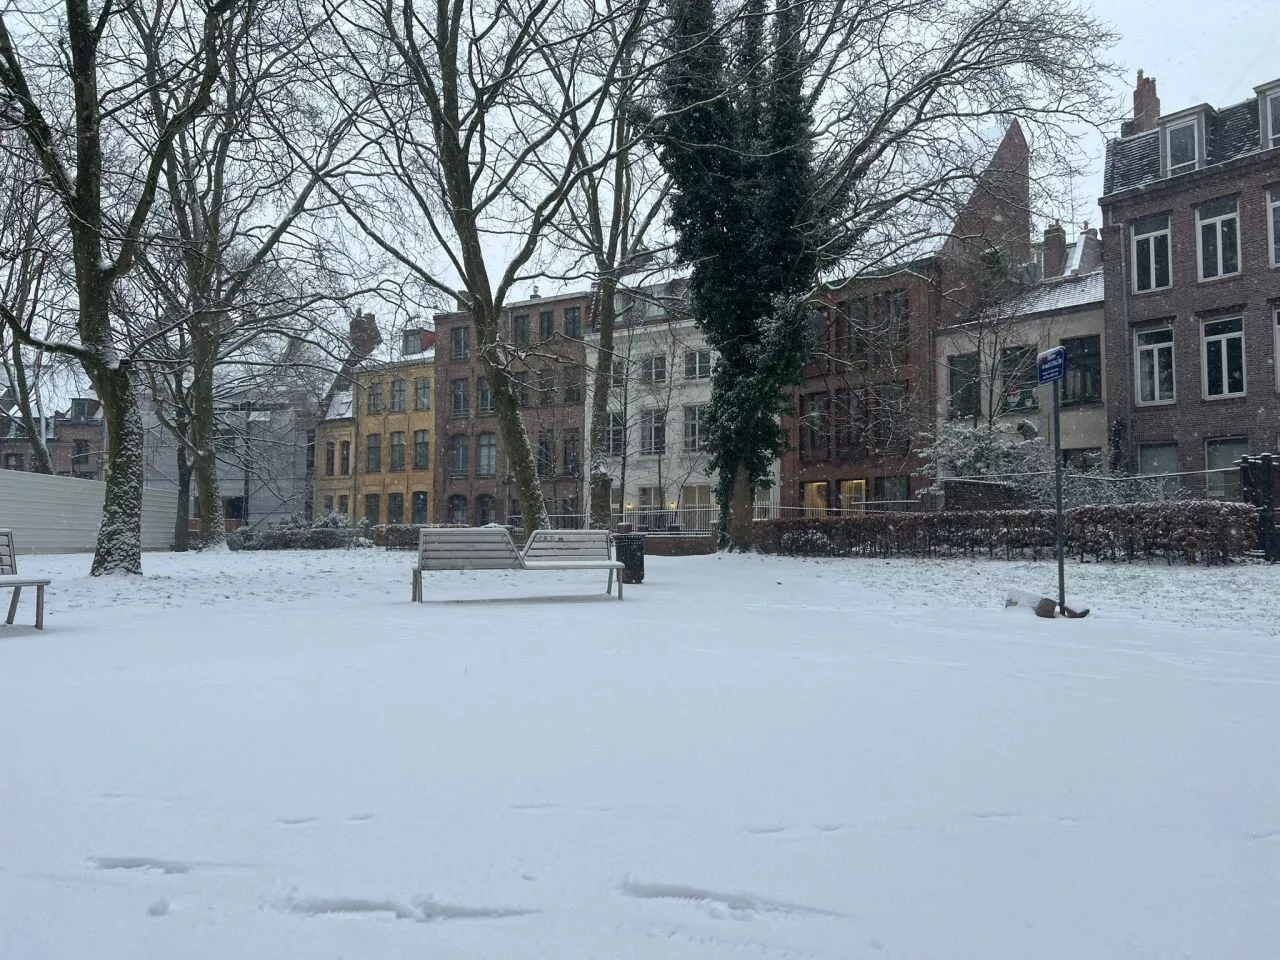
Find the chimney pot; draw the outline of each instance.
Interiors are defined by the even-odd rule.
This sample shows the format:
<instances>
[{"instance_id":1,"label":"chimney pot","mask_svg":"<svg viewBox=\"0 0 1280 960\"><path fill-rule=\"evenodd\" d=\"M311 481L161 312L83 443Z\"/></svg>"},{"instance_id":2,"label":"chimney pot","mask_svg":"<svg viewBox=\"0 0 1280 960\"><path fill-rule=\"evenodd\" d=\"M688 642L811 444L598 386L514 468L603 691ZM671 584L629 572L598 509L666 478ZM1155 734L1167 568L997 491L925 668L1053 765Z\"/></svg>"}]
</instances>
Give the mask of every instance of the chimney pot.
<instances>
[{"instance_id":1,"label":"chimney pot","mask_svg":"<svg viewBox=\"0 0 1280 960\"><path fill-rule=\"evenodd\" d=\"M1045 278L1061 277L1066 261L1066 231L1056 219L1053 224L1045 229L1043 239L1043 274Z\"/></svg>"},{"instance_id":2,"label":"chimney pot","mask_svg":"<svg viewBox=\"0 0 1280 960\"><path fill-rule=\"evenodd\" d=\"M1122 136L1146 132L1155 129L1160 115L1160 102L1157 93L1155 77L1145 77L1143 70L1138 70L1136 83L1133 94L1133 119L1122 126Z\"/></svg>"}]
</instances>

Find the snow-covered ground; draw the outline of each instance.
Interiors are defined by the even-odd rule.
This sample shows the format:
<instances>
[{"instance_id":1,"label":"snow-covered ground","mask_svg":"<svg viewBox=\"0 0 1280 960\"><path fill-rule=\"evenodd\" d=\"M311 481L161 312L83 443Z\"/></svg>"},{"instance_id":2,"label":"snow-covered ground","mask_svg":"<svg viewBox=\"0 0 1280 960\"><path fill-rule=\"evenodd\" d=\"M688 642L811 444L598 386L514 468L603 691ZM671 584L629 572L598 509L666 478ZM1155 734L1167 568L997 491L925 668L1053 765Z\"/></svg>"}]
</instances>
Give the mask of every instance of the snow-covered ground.
<instances>
[{"instance_id":1,"label":"snow-covered ground","mask_svg":"<svg viewBox=\"0 0 1280 960\"><path fill-rule=\"evenodd\" d=\"M88 579L88 557L22 558L22 571L54 575L45 631L0 626L0 956L6 960L537 958L556 960L729 957L930 960L1275 960L1280 935L1280 568L1069 567L1070 594L1095 612L1085 621L1045 621L1002 605L1006 587L1049 591L1053 566L978 562L805 561L755 557L648 558L648 579L625 600L411 603L407 555L353 552L147 556L145 578ZM431 574L428 596L506 598L602 593L603 575Z\"/></svg>"}]
</instances>

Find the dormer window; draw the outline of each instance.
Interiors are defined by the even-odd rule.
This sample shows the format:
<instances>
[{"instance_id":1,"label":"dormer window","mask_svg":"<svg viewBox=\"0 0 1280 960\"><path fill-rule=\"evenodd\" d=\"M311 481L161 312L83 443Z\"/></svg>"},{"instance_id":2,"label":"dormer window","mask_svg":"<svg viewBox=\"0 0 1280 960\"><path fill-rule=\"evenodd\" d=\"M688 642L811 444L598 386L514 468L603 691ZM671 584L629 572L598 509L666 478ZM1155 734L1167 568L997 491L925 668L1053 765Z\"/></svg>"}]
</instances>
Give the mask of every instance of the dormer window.
<instances>
[{"instance_id":1,"label":"dormer window","mask_svg":"<svg viewBox=\"0 0 1280 960\"><path fill-rule=\"evenodd\" d=\"M1196 169L1199 157L1198 123L1194 119L1166 127L1166 144L1167 174L1171 176Z\"/></svg>"},{"instance_id":2,"label":"dormer window","mask_svg":"<svg viewBox=\"0 0 1280 960\"><path fill-rule=\"evenodd\" d=\"M1265 128L1270 137L1266 145L1271 148L1280 147L1280 90L1274 90L1266 95L1265 102L1266 124Z\"/></svg>"}]
</instances>

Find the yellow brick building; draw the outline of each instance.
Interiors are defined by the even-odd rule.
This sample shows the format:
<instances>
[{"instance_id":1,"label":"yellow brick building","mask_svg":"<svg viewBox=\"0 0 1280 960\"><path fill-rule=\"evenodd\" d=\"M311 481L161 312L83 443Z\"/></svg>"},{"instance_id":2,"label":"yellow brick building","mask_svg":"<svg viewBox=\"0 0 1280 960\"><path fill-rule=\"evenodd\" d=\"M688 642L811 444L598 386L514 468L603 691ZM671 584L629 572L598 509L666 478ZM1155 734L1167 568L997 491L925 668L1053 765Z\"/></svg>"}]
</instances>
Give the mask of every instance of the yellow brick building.
<instances>
[{"instance_id":1,"label":"yellow brick building","mask_svg":"<svg viewBox=\"0 0 1280 960\"><path fill-rule=\"evenodd\" d=\"M375 523L425 523L433 520L434 413L433 408L434 349L428 349L420 355L387 364L369 360L354 371L353 382L345 393L335 393L329 412L317 429L316 515L334 511Z\"/></svg>"}]
</instances>

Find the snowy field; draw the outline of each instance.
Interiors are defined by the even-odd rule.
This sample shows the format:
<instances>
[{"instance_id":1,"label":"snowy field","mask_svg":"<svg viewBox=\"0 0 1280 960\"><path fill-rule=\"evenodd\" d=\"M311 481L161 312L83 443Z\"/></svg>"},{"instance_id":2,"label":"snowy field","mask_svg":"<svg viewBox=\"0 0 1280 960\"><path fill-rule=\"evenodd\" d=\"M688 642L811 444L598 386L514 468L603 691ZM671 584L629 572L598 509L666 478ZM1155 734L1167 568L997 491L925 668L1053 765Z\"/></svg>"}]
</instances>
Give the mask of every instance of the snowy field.
<instances>
[{"instance_id":1,"label":"snowy field","mask_svg":"<svg viewBox=\"0 0 1280 960\"><path fill-rule=\"evenodd\" d=\"M353 552L147 556L145 579L89 580L87 556L22 558L23 572L53 575L45 632L0 626L0 958L7 960L367 960L734 958L860 960L1275 960L1280 946L1280 568L1175 569L1159 566L1070 566L1070 595L1095 611L1086 621L1046 621L1001 606L1006 587L1050 591L1053 566L978 562L808 561L753 557L649 558L646 584L629 588L625 603L602 599L411 604L407 554ZM503 598L602 593L603 575L431 574L427 596Z\"/></svg>"}]
</instances>

